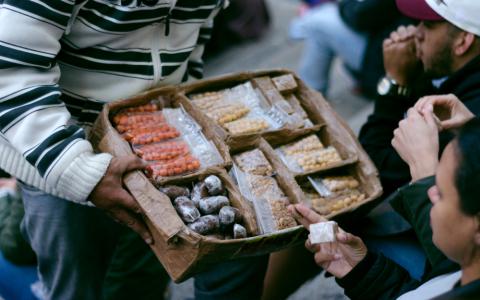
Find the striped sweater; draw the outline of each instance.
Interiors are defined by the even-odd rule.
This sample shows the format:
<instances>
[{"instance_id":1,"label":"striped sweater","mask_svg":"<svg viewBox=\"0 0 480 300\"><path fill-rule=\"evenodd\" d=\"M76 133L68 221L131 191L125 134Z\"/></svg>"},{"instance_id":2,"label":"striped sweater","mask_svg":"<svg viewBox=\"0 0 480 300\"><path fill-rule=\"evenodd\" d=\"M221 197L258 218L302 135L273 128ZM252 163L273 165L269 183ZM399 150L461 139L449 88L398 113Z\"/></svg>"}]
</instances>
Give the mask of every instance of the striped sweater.
<instances>
[{"instance_id":1,"label":"striped sweater","mask_svg":"<svg viewBox=\"0 0 480 300\"><path fill-rule=\"evenodd\" d=\"M0 168L25 182L49 193L74 202L86 202L89 194L105 173L111 159L110 155L105 153L95 154L90 143L85 138L88 128L96 118L104 103L129 96L156 86L179 83L188 79L201 77L203 68L201 58L205 42L209 39L213 18L225 1L221 0L0 0Z\"/></svg>"}]
</instances>

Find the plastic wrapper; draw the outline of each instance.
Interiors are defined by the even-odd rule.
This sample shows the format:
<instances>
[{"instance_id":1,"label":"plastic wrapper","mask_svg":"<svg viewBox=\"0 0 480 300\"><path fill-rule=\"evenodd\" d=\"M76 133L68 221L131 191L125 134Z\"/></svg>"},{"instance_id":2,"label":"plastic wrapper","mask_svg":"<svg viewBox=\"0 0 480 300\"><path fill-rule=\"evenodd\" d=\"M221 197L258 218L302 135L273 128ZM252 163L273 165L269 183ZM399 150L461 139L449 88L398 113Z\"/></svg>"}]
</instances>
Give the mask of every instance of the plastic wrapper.
<instances>
[{"instance_id":1,"label":"plastic wrapper","mask_svg":"<svg viewBox=\"0 0 480 300\"><path fill-rule=\"evenodd\" d=\"M218 177L214 175L211 175L204 179L204 184L208 192L211 196L216 196L222 194L225 190L223 185L221 181Z\"/></svg>"},{"instance_id":2,"label":"plastic wrapper","mask_svg":"<svg viewBox=\"0 0 480 300\"><path fill-rule=\"evenodd\" d=\"M190 196L190 192L189 189L184 187L172 185L168 185L168 186L161 187L160 186L159 191L167 195L170 199L172 201L179 197L183 196L188 197Z\"/></svg>"},{"instance_id":3,"label":"plastic wrapper","mask_svg":"<svg viewBox=\"0 0 480 300\"><path fill-rule=\"evenodd\" d=\"M188 224L188 227L192 230L200 234L205 235L211 233L213 233L219 229L220 225L218 216L212 215L206 215L199 218L199 219L192 223Z\"/></svg>"},{"instance_id":4,"label":"plastic wrapper","mask_svg":"<svg viewBox=\"0 0 480 300\"><path fill-rule=\"evenodd\" d=\"M152 178L157 179L157 177L175 176L193 172L197 171L200 167L200 161L196 158L190 155L184 155L171 160L161 161L154 161L150 163L147 167L147 174Z\"/></svg>"},{"instance_id":5,"label":"plastic wrapper","mask_svg":"<svg viewBox=\"0 0 480 300\"><path fill-rule=\"evenodd\" d=\"M165 123L166 121L165 117L162 112L158 111L153 112L142 112L126 113L122 113L118 114L113 117L113 121L117 130L121 133L127 132L135 128L158 125L158 124Z\"/></svg>"},{"instance_id":6,"label":"plastic wrapper","mask_svg":"<svg viewBox=\"0 0 480 300\"><path fill-rule=\"evenodd\" d=\"M306 196L310 201L314 209L320 214L325 215L341 210L364 200L367 196L358 188L359 184L357 180L351 176L328 176L323 178L317 177L316 178L308 177L310 184L302 188Z\"/></svg>"},{"instance_id":7,"label":"plastic wrapper","mask_svg":"<svg viewBox=\"0 0 480 300\"><path fill-rule=\"evenodd\" d=\"M201 199L199 203L199 208L203 215L204 214L208 214L217 213L222 207L231 205L230 204L229 200L227 197L223 196L211 196L213 197L209 197Z\"/></svg>"},{"instance_id":8,"label":"plastic wrapper","mask_svg":"<svg viewBox=\"0 0 480 300\"><path fill-rule=\"evenodd\" d=\"M271 165L261 150L257 149L254 149L235 156L234 158L236 163L240 168L244 172L255 175L268 176L272 176L274 173L273 169Z\"/></svg>"},{"instance_id":9,"label":"plastic wrapper","mask_svg":"<svg viewBox=\"0 0 480 300\"><path fill-rule=\"evenodd\" d=\"M181 108L171 109L165 109L164 112L166 120L181 132L181 137L187 144L190 150L190 152L194 157L198 159L203 169L204 168L224 164L223 159L218 150L212 141L208 140L202 132L201 128L195 120L188 115L182 107Z\"/></svg>"},{"instance_id":10,"label":"plastic wrapper","mask_svg":"<svg viewBox=\"0 0 480 300\"><path fill-rule=\"evenodd\" d=\"M207 116L211 118L218 124L223 125L223 124L237 120L248 114L250 111L250 109L241 103L225 103L220 106L216 106L209 108L206 112Z\"/></svg>"},{"instance_id":11,"label":"plastic wrapper","mask_svg":"<svg viewBox=\"0 0 480 300\"><path fill-rule=\"evenodd\" d=\"M239 224L234 224L233 229L233 238L236 239L245 238L247 237L247 233L246 228Z\"/></svg>"},{"instance_id":12,"label":"plastic wrapper","mask_svg":"<svg viewBox=\"0 0 480 300\"><path fill-rule=\"evenodd\" d=\"M306 172L312 172L327 167L332 164L343 161L342 160L341 156L335 148L331 146L325 148L319 139L317 135L310 135L300 140L280 147L276 149L278 155L291 171L299 173Z\"/></svg>"},{"instance_id":13,"label":"plastic wrapper","mask_svg":"<svg viewBox=\"0 0 480 300\"><path fill-rule=\"evenodd\" d=\"M284 198L272 199L268 200L261 198L256 199L253 203L257 218L257 222L259 226L262 233L267 234L280 230L296 226L297 224L295 220L286 207L290 204L289 203L287 198L283 197Z\"/></svg>"},{"instance_id":14,"label":"plastic wrapper","mask_svg":"<svg viewBox=\"0 0 480 300\"><path fill-rule=\"evenodd\" d=\"M279 76L272 78L273 83L279 92L286 93L295 91L298 87L298 86L295 79L294 79L293 75L289 74L285 75Z\"/></svg>"},{"instance_id":15,"label":"plastic wrapper","mask_svg":"<svg viewBox=\"0 0 480 300\"><path fill-rule=\"evenodd\" d=\"M252 134L259 133L271 128L266 120L258 118L245 118L235 121L224 124L224 128L233 135Z\"/></svg>"},{"instance_id":16,"label":"plastic wrapper","mask_svg":"<svg viewBox=\"0 0 480 300\"><path fill-rule=\"evenodd\" d=\"M174 159L180 156L183 156L189 153L190 151L188 144L180 139L175 140L171 140L159 143L155 143L141 146L135 145L133 147L134 151L137 155L143 159L148 161L153 160L169 160Z\"/></svg>"},{"instance_id":17,"label":"plastic wrapper","mask_svg":"<svg viewBox=\"0 0 480 300\"><path fill-rule=\"evenodd\" d=\"M220 224L226 226L232 225L234 223L238 223L242 221L242 217L238 209L235 208L230 206L225 206L220 209L218 216L219 215Z\"/></svg>"},{"instance_id":18,"label":"plastic wrapper","mask_svg":"<svg viewBox=\"0 0 480 300\"><path fill-rule=\"evenodd\" d=\"M176 198L173 203L176 210L182 220L186 223L191 223L199 219L201 215L199 211L194 204L188 197L182 196L177 198Z\"/></svg>"},{"instance_id":19,"label":"plastic wrapper","mask_svg":"<svg viewBox=\"0 0 480 300\"><path fill-rule=\"evenodd\" d=\"M336 241L336 235L338 231L338 224L333 221L322 222L309 225L309 239L311 244L316 244L327 243Z\"/></svg>"},{"instance_id":20,"label":"plastic wrapper","mask_svg":"<svg viewBox=\"0 0 480 300\"><path fill-rule=\"evenodd\" d=\"M202 199L209 196L208 191L204 182L201 181L197 183L193 187L191 195L191 199L198 208L199 206L201 198Z\"/></svg>"},{"instance_id":21,"label":"plastic wrapper","mask_svg":"<svg viewBox=\"0 0 480 300\"><path fill-rule=\"evenodd\" d=\"M191 95L189 97L196 106L202 110L207 110L215 106L219 102L224 101L224 92L222 91L219 91L215 92L209 92Z\"/></svg>"},{"instance_id":22,"label":"plastic wrapper","mask_svg":"<svg viewBox=\"0 0 480 300\"><path fill-rule=\"evenodd\" d=\"M252 175L250 174L246 174L246 178L253 197L257 198L274 199L285 197L283 192L278 185L277 181L273 177Z\"/></svg>"}]
</instances>

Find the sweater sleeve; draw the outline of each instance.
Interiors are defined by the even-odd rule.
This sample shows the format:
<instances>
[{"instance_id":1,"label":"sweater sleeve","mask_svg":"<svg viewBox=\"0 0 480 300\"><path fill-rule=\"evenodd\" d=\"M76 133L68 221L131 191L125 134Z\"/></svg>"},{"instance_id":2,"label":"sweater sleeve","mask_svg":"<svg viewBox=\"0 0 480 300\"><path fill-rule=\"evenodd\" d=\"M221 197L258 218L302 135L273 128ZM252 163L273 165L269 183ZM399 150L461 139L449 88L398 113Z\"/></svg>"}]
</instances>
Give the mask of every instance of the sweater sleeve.
<instances>
[{"instance_id":1,"label":"sweater sleeve","mask_svg":"<svg viewBox=\"0 0 480 300\"><path fill-rule=\"evenodd\" d=\"M66 199L80 202L85 201L92 190L104 174L112 157L107 154L94 154L91 144L86 140L83 129L75 125L69 125L70 115L60 97L61 92L58 84L60 69L56 62L56 57L60 50L60 40L67 28L75 7L75 0L65 0L61 1L49 0L28 1L4 0L0 8L0 67L0 128L2 138L19 153L36 169L48 186L53 187Z\"/></svg>"},{"instance_id":2,"label":"sweater sleeve","mask_svg":"<svg viewBox=\"0 0 480 300\"><path fill-rule=\"evenodd\" d=\"M203 55L207 42L209 41L212 35L213 29L214 19L223 5L223 1L221 1L218 7L213 11L208 19L204 23L201 27L199 33L196 46L189 58L187 67L188 81L202 79L204 70Z\"/></svg>"},{"instance_id":3,"label":"sweater sleeve","mask_svg":"<svg viewBox=\"0 0 480 300\"><path fill-rule=\"evenodd\" d=\"M392 146L391 141L393 137L393 131L398 127L398 123L402 120L408 108L414 104L413 100L409 99L386 97L380 97L376 99L374 113L370 115L367 121L362 127L359 136L359 140L365 150L372 160L379 171L381 183L384 190L384 195L388 195L393 192L397 188L408 182L410 178L410 174L408 166L400 157Z\"/></svg>"}]
</instances>

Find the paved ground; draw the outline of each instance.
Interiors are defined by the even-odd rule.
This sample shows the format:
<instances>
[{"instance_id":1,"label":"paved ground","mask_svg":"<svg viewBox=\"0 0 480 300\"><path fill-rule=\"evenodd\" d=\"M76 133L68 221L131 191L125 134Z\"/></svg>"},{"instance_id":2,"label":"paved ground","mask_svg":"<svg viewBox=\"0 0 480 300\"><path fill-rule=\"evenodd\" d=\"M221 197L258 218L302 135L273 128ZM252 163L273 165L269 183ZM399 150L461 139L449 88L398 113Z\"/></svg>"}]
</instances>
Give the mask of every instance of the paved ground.
<instances>
[{"instance_id":1,"label":"paved ground","mask_svg":"<svg viewBox=\"0 0 480 300\"><path fill-rule=\"evenodd\" d=\"M287 36L288 23L295 16L298 0L267 0L272 16L273 23L268 33L260 40L233 47L220 55L209 60L206 65L206 76L211 76L239 71L274 68L287 68L296 71L302 50L302 43L290 41ZM336 62L332 71L331 88L326 98L337 111L348 123L356 133L372 109L371 102L352 93L352 81L343 69L340 63ZM346 299L341 290L332 279L325 279L321 274L311 281L304 284L299 290L289 297L289 300L324 299ZM193 286L194 281L190 280L179 285L171 284L171 300L180 300L192 298Z\"/></svg>"}]
</instances>

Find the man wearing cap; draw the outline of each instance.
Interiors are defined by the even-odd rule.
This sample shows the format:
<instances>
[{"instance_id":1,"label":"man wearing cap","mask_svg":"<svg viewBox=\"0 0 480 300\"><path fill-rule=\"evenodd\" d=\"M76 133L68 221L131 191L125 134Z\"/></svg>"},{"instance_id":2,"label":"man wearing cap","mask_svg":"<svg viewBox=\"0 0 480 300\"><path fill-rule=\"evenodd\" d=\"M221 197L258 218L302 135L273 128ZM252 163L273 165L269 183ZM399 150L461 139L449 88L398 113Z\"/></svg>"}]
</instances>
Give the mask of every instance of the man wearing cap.
<instances>
[{"instance_id":1,"label":"man wearing cap","mask_svg":"<svg viewBox=\"0 0 480 300\"><path fill-rule=\"evenodd\" d=\"M387 76L380 81L378 87L379 96L376 100L374 112L362 128L359 137L363 146L378 168L385 196L412 180L408 166L397 153L391 144L393 133L399 123L406 115L407 111L420 97L428 95L455 94L476 115L480 115L480 17L480 1L466 0L397 0L397 5L402 13L419 21L418 27L401 27L384 41L384 63ZM436 161L421 161L419 173L434 173ZM443 131L440 135L440 149L443 149L452 136Z\"/></svg>"}]
</instances>

